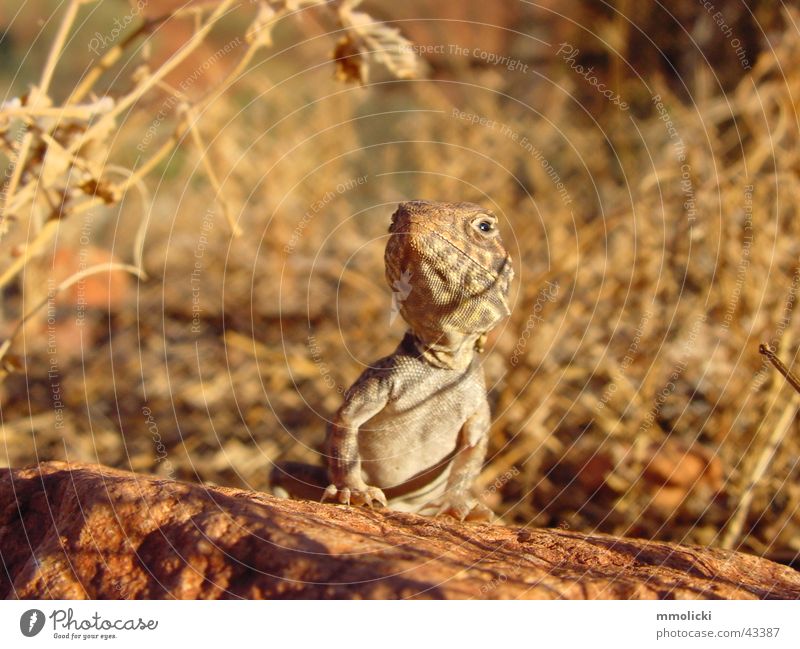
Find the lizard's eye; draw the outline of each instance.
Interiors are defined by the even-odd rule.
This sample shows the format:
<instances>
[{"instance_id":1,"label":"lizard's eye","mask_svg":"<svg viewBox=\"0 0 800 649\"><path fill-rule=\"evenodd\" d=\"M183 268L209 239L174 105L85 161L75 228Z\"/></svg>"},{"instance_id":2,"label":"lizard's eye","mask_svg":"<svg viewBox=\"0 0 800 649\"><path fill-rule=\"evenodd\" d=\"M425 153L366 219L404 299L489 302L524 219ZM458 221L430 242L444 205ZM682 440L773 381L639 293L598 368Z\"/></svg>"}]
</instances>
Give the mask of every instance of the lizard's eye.
<instances>
[{"instance_id":1,"label":"lizard's eye","mask_svg":"<svg viewBox=\"0 0 800 649\"><path fill-rule=\"evenodd\" d=\"M483 215L472 221L472 226L484 235L490 235L496 232L496 225L497 221L494 217L487 215Z\"/></svg>"}]
</instances>

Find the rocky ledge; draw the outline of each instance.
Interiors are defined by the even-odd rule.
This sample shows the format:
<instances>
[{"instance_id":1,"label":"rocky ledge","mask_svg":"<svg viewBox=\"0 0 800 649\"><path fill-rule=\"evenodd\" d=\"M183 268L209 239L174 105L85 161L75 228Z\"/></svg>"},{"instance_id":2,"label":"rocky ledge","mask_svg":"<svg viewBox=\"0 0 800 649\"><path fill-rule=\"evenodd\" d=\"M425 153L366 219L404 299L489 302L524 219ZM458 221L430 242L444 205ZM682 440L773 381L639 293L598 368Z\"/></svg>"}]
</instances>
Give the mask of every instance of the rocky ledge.
<instances>
[{"instance_id":1,"label":"rocky ledge","mask_svg":"<svg viewBox=\"0 0 800 649\"><path fill-rule=\"evenodd\" d=\"M499 525L465 524L381 510L371 510L278 499L261 493L183 483L93 465L47 462L31 469L0 469L0 597L13 598L554 598L800 598L800 572L742 553L559 530L511 528Z\"/></svg>"}]
</instances>

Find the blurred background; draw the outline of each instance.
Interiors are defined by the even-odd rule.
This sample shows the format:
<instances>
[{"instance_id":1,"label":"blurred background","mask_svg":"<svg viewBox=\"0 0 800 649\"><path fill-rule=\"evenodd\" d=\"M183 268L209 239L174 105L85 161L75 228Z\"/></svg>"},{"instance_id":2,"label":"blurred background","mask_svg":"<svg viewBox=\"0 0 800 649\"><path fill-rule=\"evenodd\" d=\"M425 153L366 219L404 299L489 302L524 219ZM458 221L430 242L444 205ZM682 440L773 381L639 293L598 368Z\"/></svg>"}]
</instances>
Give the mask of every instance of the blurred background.
<instances>
[{"instance_id":1,"label":"blurred background","mask_svg":"<svg viewBox=\"0 0 800 649\"><path fill-rule=\"evenodd\" d=\"M0 124L3 168L0 339L0 465L19 467L50 459L92 462L212 485L264 490L272 463L283 458L319 463L325 424L365 365L393 351L405 328L399 319L390 325L390 293L382 273L389 217L398 201L416 198L478 202L498 214L516 270L512 316L492 333L484 359L494 417L489 455L477 489L504 523L567 528L733 548L800 566L800 444L797 393L758 355L759 342L771 344L790 367L798 351L797 291L800 286L800 120L800 13L796 2L722 0L659 2L564 0L485 2L162 2L6 0L0 7Z\"/></svg>"}]
</instances>

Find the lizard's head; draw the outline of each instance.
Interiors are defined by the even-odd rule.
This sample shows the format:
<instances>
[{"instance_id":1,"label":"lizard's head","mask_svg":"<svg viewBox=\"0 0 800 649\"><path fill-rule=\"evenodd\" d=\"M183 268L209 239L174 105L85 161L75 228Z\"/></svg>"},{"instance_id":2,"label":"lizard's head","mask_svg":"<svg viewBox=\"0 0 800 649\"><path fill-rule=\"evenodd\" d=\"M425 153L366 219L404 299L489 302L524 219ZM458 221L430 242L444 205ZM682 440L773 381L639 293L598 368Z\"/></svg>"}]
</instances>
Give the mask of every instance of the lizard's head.
<instances>
[{"instance_id":1,"label":"lizard's head","mask_svg":"<svg viewBox=\"0 0 800 649\"><path fill-rule=\"evenodd\" d=\"M500 238L497 216L473 203L452 203L411 201L400 204L393 216L385 254L386 278L393 290L399 311L416 335L427 344L447 346L459 336L483 335L509 314L508 294L513 272L510 258Z\"/></svg>"}]
</instances>

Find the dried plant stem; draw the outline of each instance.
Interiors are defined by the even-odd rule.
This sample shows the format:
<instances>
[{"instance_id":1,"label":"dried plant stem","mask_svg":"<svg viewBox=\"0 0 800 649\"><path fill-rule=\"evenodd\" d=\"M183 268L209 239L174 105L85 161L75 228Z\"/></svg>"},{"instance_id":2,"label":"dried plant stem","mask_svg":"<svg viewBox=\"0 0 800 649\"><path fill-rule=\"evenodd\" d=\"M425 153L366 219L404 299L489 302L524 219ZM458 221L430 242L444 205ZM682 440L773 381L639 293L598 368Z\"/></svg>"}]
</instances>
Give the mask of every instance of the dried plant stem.
<instances>
[{"instance_id":1,"label":"dried plant stem","mask_svg":"<svg viewBox=\"0 0 800 649\"><path fill-rule=\"evenodd\" d=\"M800 380L780 359L773 350L763 343L759 347L759 352L767 358L786 379L793 388L800 393Z\"/></svg>"},{"instance_id":2,"label":"dried plant stem","mask_svg":"<svg viewBox=\"0 0 800 649\"><path fill-rule=\"evenodd\" d=\"M187 120L183 119L176 127L173 133L144 164L134 170L132 173L124 182L114 185L113 189L123 193L135 183L140 181L172 151L177 143L182 139L188 128Z\"/></svg>"},{"instance_id":3,"label":"dried plant stem","mask_svg":"<svg viewBox=\"0 0 800 649\"><path fill-rule=\"evenodd\" d=\"M76 18L79 7L84 4L84 0L71 0L68 6L48 55L46 63L40 79L39 90L42 93L46 93L48 89L56 67L61 57L62 51L67 38Z\"/></svg>"},{"instance_id":4,"label":"dried plant stem","mask_svg":"<svg viewBox=\"0 0 800 649\"><path fill-rule=\"evenodd\" d=\"M3 208L0 214L0 225L5 221L20 179L23 165L31 145L33 138L33 133L29 130L24 135L13 163L14 167L8 182Z\"/></svg>"},{"instance_id":5,"label":"dried plant stem","mask_svg":"<svg viewBox=\"0 0 800 649\"><path fill-rule=\"evenodd\" d=\"M251 44L228 75L216 94L221 94L227 90L238 78L252 59L256 52L262 46L257 42Z\"/></svg>"},{"instance_id":6,"label":"dried plant stem","mask_svg":"<svg viewBox=\"0 0 800 649\"><path fill-rule=\"evenodd\" d=\"M17 274L42 248L47 241L54 235L58 228L59 219L51 219L45 223L36 235L33 241L25 247L24 252L12 262L8 268L0 276L0 289L6 286L10 280L14 278Z\"/></svg>"},{"instance_id":7,"label":"dried plant stem","mask_svg":"<svg viewBox=\"0 0 800 649\"><path fill-rule=\"evenodd\" d=\"M216 193L216 198L220 205L224 215L233 235L237 237L241 235L241 229L236 223L224 198L221 184L210 162L208 152L208 148L203 142L197 126L197 121L193 110L187 107L188 123L189 131L193 141L196 146L207 175Z\"/></svg>"},{"instance_id":8,"label":"dried plant stem","mask_svg":"<svg viewBox=\"0 0 800 649\"><path fill-rule=\"evenodd\" d=\"M82 119L86 120L90 119L98 112L103 110L103 107L97 103L82 105L68 105L57 107L48 107L24 106L16 108L10 107L3 108L3 113L5 116L26 119L41 117L55 118L56 120L69 119Z\"/></svg>"},{"instance_id":9,"label":"dried plant stem","mask_svg":"<svg viewBox=\"0 0 800 649\"><path fill-rule=\"evenodd\" d=\"M733 549L741 537L750 509L756 486L761 480L772 459L776 453L793 423L800 407L800 394L794 394L780 416L759 455L752 470L739 502L724 531L720 545L726 549ZM800 393L800 383L795 375L791 372L768 346L761 344L759 349L787 379L792 386Z\"/></svg>"},{"instance_id":10,"label":"dried plant stem","mask_svg":"<svg viewBox=\"0 0 800 649\"><path fill-rule=\"evenodd\" d=\"M104 128L105 121L112 119L140 98L198 47L209 31L224 14L234 0L224 0L217 7L208 20L175 55L154 74L115 105L113 109L84 133L83 137L76 140L64 153L73 157L73 164L78 149L93 136L96 129ZM12 175L7 186L5 205L2 216L19 208L37 186L30 183L19 195L16 191L33 138L33 131L29 130L22 140ZM34 240L26 249L0 276L0 288L9 283L57 231L58 218L45 223L37 232ZM172 138L162 145L153 157L123 182L113 186L111 191L122 193L140 180L169 153L184 134L189 126L183 121ZM83 0L73 0L59 28L59 34L51 50L39 89L42 93L48 86L63 43L73 23L77 9ZM103 201L93 199L71 209L71 213L80 213ZM102 59L100 66L112 64L121 54L122 49ZM73 91L72 97L80 99L90 90L91 84ZM133 41L132 37L118 46L123 49ZM102 68L94 78L103 72ZM35 101L32 108L36 110Z\"/></svg>"},{"instance_id":11,"label":"dried plant stem","mask_svg":"<svg viewBox=\"0 0 800 649\"><path fill-rule=\"evenodd\" d=\"M39 230L34 239L25 249L23 253L0 275L0 289L6 286L20 271L28 262L37 255L48 241L54 236L62 219L56 218L51 218L44 223L43 227ZM94 207L104 204L104 201L100 197L95 196L75 206L70 209L70 214L74 216L82 213Z\"/></svg>"},{"instance_id":12,"label":"dried plant stem","mask_svg":"<svg viewBox=\"0 0 800 649\"><path fill-rule=\"evenodd\" d=\"M46 94L65 42L77 14L79 6L83 4L83 0L72 0L68 6L48 56L46 64L41 76L38 88L33 89L31 93L31 104L35 107L37 102ZM5 208L11 207L13 212L13 200L33 139L33 132L29 129L25 134L21 143L8 184L5 197ZM4 220L8 209L4 209L0 219L0 224Z\"/></svg>"},{"instance_id":13,"label":"dried plant stem","mask_svg":"<svg viewBox=\"0 0 800 649\"><path fill-rule=\"evenodd\" d=\"M154 73L141 83L131 92L119 100L113 109L101 120L86 131L83 138L77 140L68 151L73 155L85 141L89 140L95 135L95 131L105 127L104 121L113 119L122 113L160 82L165 76L175 68L199 46L216 23L222 18L229 7L233 4L233 0L223 0L216 8L205 23L184 45L181 49L177 52Z\"/></svg>"},{"instance_id":14,"label":"dried plant stem","mask_svg":"<svg viewBox=\"0 0 800 649\"><path fill-rule=\"evenodd\" d=\"M5 195L5 199L2 212L0 214L0 226L5 220L10 208L14 211L12 206L16 191L29 150L33 140L33 131L27 130L21 142L13 163L12 175L9 179Z\"/></svg>"},{"instance_id":15,"label":"dried plant stem","mask_svg":"<svg viewBox=\"0 0 800 649\"><path fill-rule=\"evenodd\" d=\"M124 51L140 36L150 30L155 23L161 22L165 19L150 20L145 22L129 35L103 55L99 62L82 78L79 84L75 87L64 104L73 104L80 101L91 91L99 77L118 61Z\"/></svg>"},{"instance_id":16,"label":"dried plant stem","mask_svg":"<svg viewBox=\"0 0 800 649\"><path fill-rule=\"evenodd\" d=\"M744 492L734 513L725 529L720 546L726 549L733 549L739 540L750 509L755 487L762 477L771 460L781 444L786 434L792 425L800 406L800 399L799 395L793 395L790 404L782 413L759 457Z\"/></svg>"},{"instance_id":17,"label":"dried plant stem","mask_svg":"<svg viewBox=\"0 0 800 649\"><path fill-rule=\"evenodd\" d=\"M143 266L143 248L146 229L148 223L147 212L147 208L150 199L150 195L144 182L140 177L131 182L127 187L134 186L139 193L142 214L134 241L133 252L134 264L139 270L139 278L146 281L148 278ZM107 165L107 170L118 173L129 180L133 174L130 170L119 165Z\"/></svg>"}]
</instances>

